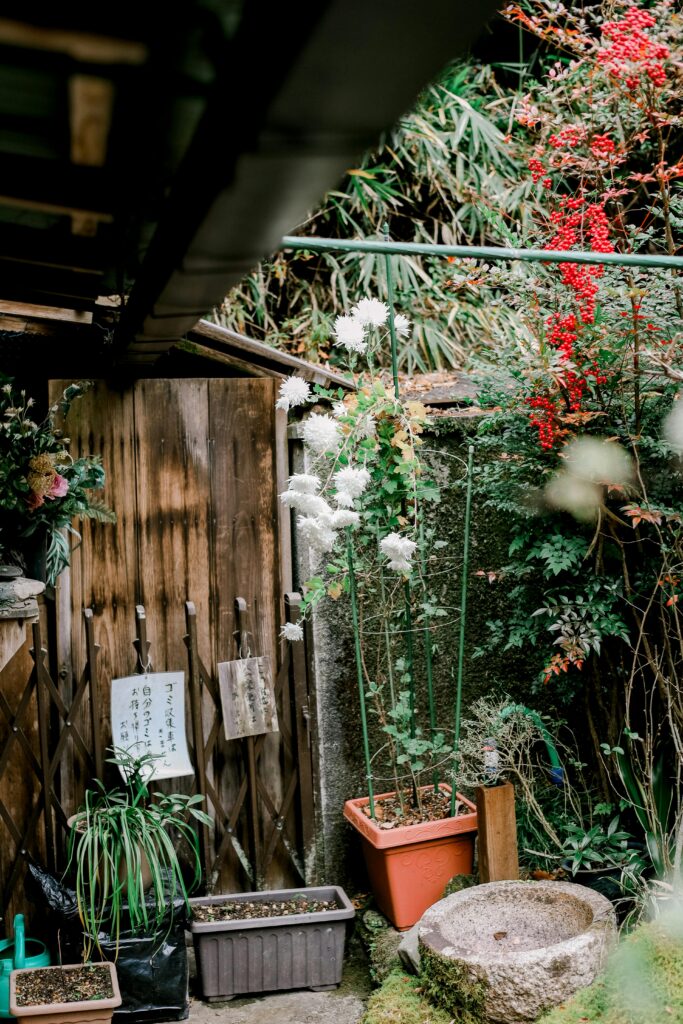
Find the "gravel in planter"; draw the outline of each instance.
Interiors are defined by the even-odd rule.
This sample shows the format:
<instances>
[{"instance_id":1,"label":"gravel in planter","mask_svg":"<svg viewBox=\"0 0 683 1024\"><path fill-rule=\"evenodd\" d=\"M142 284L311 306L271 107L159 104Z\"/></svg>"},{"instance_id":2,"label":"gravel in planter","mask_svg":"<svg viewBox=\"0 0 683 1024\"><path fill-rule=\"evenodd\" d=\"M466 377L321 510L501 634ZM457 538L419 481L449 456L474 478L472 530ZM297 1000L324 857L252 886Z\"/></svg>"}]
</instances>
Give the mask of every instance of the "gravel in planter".
<instances>
[{"instance_id":1,"label":"gravel in planter","mask_svg":"<svg viewBox=\"0 0 683 1024\"><path fill-rule=\"evenodd\" d=\"M16 1000L18 1006L35 1006L56 1003L69 1003L113 998L114 993L108 966L96 965L85 965L66 968L61 971L35 969L28 973L18 974L16 984Z\"/></svg>"}]
</instances>

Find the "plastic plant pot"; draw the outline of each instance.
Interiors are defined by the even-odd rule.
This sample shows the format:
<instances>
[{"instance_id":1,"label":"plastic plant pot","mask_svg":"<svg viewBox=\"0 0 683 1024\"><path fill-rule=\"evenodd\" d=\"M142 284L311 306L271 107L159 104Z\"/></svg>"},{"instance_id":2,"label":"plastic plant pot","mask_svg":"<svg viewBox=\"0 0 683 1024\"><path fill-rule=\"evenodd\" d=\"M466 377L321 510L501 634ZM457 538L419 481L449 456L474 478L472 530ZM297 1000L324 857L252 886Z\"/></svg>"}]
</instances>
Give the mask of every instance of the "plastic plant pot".
<instances>
[{"instance_id":1,"label":"plastic plant pot","mask_svg":"<svg viewBox=\"0 0 683 1024\"><path fill-rule=\"evenodd\" d=\"M344 806L344 816L360 835L368 873L376 901L383 914L401 931L412 927L432 904L442 898L445 887L452 877L459 874L470 874L472 870L477 822L476 806L458 793L457 798L471 812L453 817L383 830L363 810L369 803L369 797L348 800ZM374 797L377 801L396 794L384 793ZM450 795L451 789L446 783L439 788Z\"/></svg>"},{"instance_id":2,"label":"plastic plant pot","mask_svg":"<svg viewBox=\"0 0 683 1024\"><path fill-rule=\"evenodd\" d=\"M73 1002L54 1003L20 1006L16 1004L16 981L18 976L35 971L53 972L58 971L68 972L82 969L83 964L66 965L62 967L27 968L13 971L10 976L10 1012L19 1021L25 1021L29 1024L107 1024L111 1021L114 1010L122 1003L114 964L106 963L93 965L109 971L113 995L107 998Z\"/></svg>"},{"instance_id":3,"label":"plastic plant pot","mask_svg":"<svg viewBox=\"0 0 683 1024\"><path fill-rule=\"evenodd\" d=\"M192 919L190 926L193 939L202 998L209 1001L228 1000L235 996L307 988L318 991L336 988L341 981L347 923L354 918L355 911L344 891L338 886L299 888L193 898L190 906L218 905L228 900L247 903L285 901L299 894L321 901L336 901L335 909L277 917L209 922Z\"/></svg>"}]
</instances>

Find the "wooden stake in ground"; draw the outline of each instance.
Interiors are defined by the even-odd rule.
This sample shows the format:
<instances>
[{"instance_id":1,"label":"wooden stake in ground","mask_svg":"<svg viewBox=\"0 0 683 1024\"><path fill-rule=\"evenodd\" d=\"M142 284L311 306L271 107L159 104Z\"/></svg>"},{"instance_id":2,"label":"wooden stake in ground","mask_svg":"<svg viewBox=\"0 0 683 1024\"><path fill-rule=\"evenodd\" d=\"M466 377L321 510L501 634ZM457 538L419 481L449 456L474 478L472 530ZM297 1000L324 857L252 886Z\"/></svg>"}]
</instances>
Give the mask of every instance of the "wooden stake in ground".
<instances>
[{"instance_id":1,"label":"wooden stake in ground","mask_svg":"<svg viewBox=\"0 0 683 1024\"><path fill-rule=\"evenodd\" d=\"M478 824L478 862L480 883L519 879L514 787L510 782L504 784L490 787L478 787L476 793Z\"/></svg>"}]
</instances>

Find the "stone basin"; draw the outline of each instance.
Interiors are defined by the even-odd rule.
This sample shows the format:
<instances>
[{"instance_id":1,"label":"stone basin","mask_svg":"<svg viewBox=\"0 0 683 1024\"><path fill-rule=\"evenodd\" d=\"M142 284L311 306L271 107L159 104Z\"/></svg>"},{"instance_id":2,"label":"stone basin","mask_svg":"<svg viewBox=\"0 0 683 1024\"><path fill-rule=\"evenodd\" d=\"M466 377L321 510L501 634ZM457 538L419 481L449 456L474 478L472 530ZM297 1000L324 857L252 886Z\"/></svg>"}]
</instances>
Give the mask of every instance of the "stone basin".
<instances>
[{"instance_id":1,"label":"stone basin","mask_svg":"<svg viewBox=\"0 0 683 1024\"><path fill-rule=\"evenodd\" d=\"M455 1016L466 1009L487 1021L511 1024L533 1021L545 1010L566 1000L576 991L590 984L602 969L616 936L616 920L612 904L603 896L583 886L561 882L508 882L487 883L457 892L435 904L422 917L419 928L421 967L427 990Z\"/></svg>"}]
</instances>

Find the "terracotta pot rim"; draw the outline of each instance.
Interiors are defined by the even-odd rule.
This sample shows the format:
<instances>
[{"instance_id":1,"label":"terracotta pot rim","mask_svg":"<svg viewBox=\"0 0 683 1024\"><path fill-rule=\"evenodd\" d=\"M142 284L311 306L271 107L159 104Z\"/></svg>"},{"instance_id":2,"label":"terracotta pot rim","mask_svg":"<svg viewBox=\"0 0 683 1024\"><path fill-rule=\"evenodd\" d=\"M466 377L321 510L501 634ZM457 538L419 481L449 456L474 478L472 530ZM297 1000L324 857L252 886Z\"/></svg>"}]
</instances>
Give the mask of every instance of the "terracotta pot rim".
<instances>
[{"instance_id":1,"label":"terracotta pot rim","mask_svg":"<svg viewBox=\"0 0 683 1024\"><path fill-rule=\"evenodd\" d=\"M70 970L82 968L84 964L70 964L59 966L28 968L13 970L10 974L10 986L9 1001L10 1013L15 1017L22 1018L34 1016L44 1016L50 1014L59 1014L70 1015L90 1009L98 1011L117 1008L122 1002L115 965L108 961L92 965L106 967L109 971L113 992L112 996L107 998L66 1003L46 1003L23 1006L16 1005L16 979L17 975L29 972L43 971Z\"/></svg>"},{"instance_id":2,"label":"terracotta pot rim","mask_svg":"<svg viewBox=\"0 0 683 1024\"><path fill-rule=\"evenodd\" d=\"M471 801L456 791L457 799L469 808L471 813L441 819L437 821L423 822L391 829L380 829L373 820L364 814L361 808L369 804L369 796L351 799L345 802L343 812L344 817L370 844L379 849L399 847L432 839L444 839L456 835L470 833L477 830L477 818L476 805ZM374 795L376 800L395 795L396 790ZM451 787L446 783L440 783L438 788L450 795ZM421 786L421 791L430 790L431 786Z\"/></svg>"}]
</instances>

